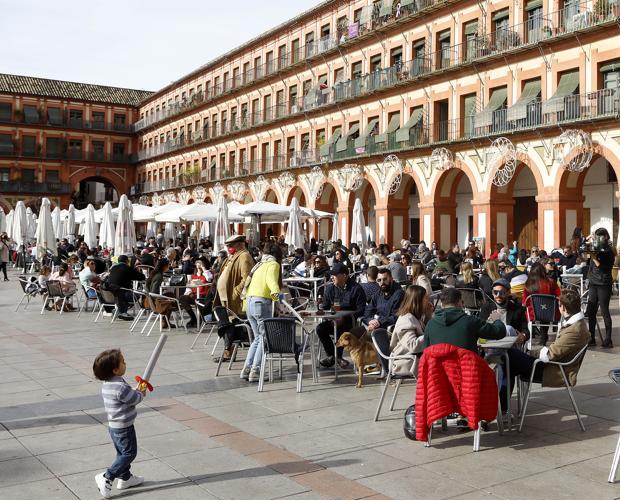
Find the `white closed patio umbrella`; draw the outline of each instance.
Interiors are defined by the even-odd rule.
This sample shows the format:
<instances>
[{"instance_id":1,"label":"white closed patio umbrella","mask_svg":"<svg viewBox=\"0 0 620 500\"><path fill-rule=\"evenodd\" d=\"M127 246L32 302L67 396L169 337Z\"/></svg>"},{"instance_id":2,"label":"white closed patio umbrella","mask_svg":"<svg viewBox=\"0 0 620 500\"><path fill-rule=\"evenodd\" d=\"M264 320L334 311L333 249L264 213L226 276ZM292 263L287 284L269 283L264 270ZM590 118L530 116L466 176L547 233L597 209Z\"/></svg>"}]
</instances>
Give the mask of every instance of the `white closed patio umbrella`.
<instances>
[{"instance_id":1,"label":"white closed patio umbrella","mask_svg":"<svg viewBox=\"0 0 620 500\"><path fill-rule=\"evenodd\" d=\"M23 201L18 201L15 208L12 226L12 238L18 246L24 246L26 242L27 238L27 211Z\"/></svg>"},{"instance_id":2,"label":"white closed patio umbrella","mask_svg":"<svg viewBox=\"0 0 620 500\"><path fill-rule=\"evenodd\" d=\"M110 203L107 201L103 208L103 216L102 221L100 225L99 236L99 245L103 248L114 249L115 234L115 230L114 219L112 212L112 208Z\"/></svg>"},{"instance_id":3,"label":"white closed patio umbrella","mask_svg":"<svg viewBox=\"0 0 620 500\"><path fill-rule=\"evenodd\" d=\"M31 208L27 206L26 211L26 221L27 225L26 240L30 241L34 240L36 233L37 219Z\"/></svg>"},{"instance_id":4,"label":"white closed patio umbrella","mask_svg":"<svg viewBox=\"0 0 620 500\"><path fill-rule=\"evenodd\" d=\"M65 230L68 241L73 245L75 242L75 237L76 215L76 211L74 205L70 204L69 206L67 219L65 227Z\"/></svg>"},{"instance_id":5,"label":"white closed patio umbrella","mask_svg":"<svg viewBox=\"0 0 620 500\"><path fill-rule=\"evenodd\" d=\"M6 232L7 230L7 224L6 215L3 209L1 207L0 209L0 233Z\"/></svg>"},{"instance_id":6,"label":"white closed patio umbrella","mask_svg":"<svg viewBox=\"0 0 620 500\"><path fill-rule=\"evenodd\" d=\"M203 221L201 226L200 233L199 237L202 239L206 239L210 237L211 233L211 226L210 228L211 223L209 221L205 220L206 221Z\"/></svg>"},{"instance_id":7,"label":"white closed patio umbrella","mask_svg":"<svg viewBox=\"0 0 620 500\"><path fill-rule=\"evenodd\" d=\"M51 214L52 223L54 230L54 235L57 240L60 240L62 237L62 225L61 210L59 206L56 206L53 210Z\"/></svg>"},{"instance_id":8,"label":"white closed patio umbrella","mask_svg":"<svg viewBox=\"0 0 620 500\"><path fill-rule=\"evenodd\" d=\"M116 256L123 255L131 255L136 245L136 239L135 224L133 218L133 207L127 196L123 194L120 199L118 209L119 207L114 246L114 253Z\"/></svg>"},{"instance_id":9,"label":"white closed patio umbrella","mask_svg":"<svg viewBox=\"0 0 620 500\"><path fill-rule=\"evenodd\" d=\"M10 210L7 216L6 217L6 232L10 239L12 239L12 227L14 215L14 209Z\"/></svg>"},{"instance_id":10,"label":"white closed patio umbrella","mask_svg":"<svg viewBox=\"0 0 620 500\"><path fill-rule=\"evenodd\" d=\"M287 228L285 237L285 241L289 246L289 248L295 249L304 247L305 240L301 217L301 212L297 198L293 198L291 205Z\"/></svg>"},{"instance_id":11,"label":"white closed patio umbrella","mask_svg":"<svg viewBox=\"0 0 620 500\"><path fill-rule=\"evenodd\" d=\"M158 225L156 221L149 221L147 225L147 229L146 234L147 239L152 237L156 237L157 233L157 225Z\"/></svg>"},{"instance_id":12,"label":"white closed patio umbrella","mask_svg":"<svg viewBox=\"0 0 620 500\"><path fill-rule=\"evenodd\" d=\"M97 229L95 219L95 210L92 204L89 204L87 207L85 217L83 232L84 241L89 249L97 247Z\"/></svg>"},{"instance_id":13,"label":"white closed patio umbrella","mask_svg":"<svg viewBox=\"0 0 620 500\"><path fill-rule=\"evenodd\" d=\"M174 242L175 236L175 224L172 222L167 222L166 224L165 222L164 233L164 237L166 245L168 244L169 240L173 240Z\"/></svg>"},{"instance_id":14,"label":"white closed patio umbrella","mask_svg":"<svg viewBox=\"0 0 620 500\"><path fill-rule=\"evenodd\" d=\"M214 255L225 247L225 241L229 238L230 234L228 216L228 207L225 199L223 196L218 199L217 208L217 215L215 223L213 246Z\"/></svg>"},{"instance_id":15,"label":"white closed patio umbrella","mask_svg":"<svg viewBox=\"0 0 620 500\"><path fill-rule=\"evenodd\" d=\"M364 218L361 200L357 198L354 205L352 217L352 223L350 243L357 243L361 250L365 249L367 246L366 224Z\"/></svg>"},{"instance_id":16,"label":"white closed patio umbrella","mask_svg":"<svg viewBox=\"0 0 620 500\"><path fill-rule=\"evenodd\" d=\"M56 256L57 254L57 246L52 219L51 204L48 198L43 198L39 215L38 224L36 234L36 242L37 254L40 260L49 252Z\"/></svg>"},{"instance_id":17,"label":"white closed patio umbrella","mask_svg":"<svg viewBox=\"0 0 620 500\"><path fill-rule=\"evenodd\" d=\"M333 217L333 225L332 230L331 241L334 242L338 240L339 238L339 222L337 213L335 213Z\"/></svg>"}]
</instances>

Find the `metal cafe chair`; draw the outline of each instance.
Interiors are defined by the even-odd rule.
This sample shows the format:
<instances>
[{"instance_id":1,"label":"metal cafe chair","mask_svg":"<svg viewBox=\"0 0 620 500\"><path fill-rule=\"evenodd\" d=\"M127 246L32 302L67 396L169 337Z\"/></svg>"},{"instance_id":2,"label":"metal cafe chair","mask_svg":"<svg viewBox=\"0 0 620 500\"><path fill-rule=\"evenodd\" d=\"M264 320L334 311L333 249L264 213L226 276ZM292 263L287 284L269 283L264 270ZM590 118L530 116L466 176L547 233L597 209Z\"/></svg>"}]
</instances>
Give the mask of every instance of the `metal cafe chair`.
<instances>
[{"instance_id":1,"label":"metal cafe chair","mask_svg":"<svg viewBox=\"0 0 620 500\"><path fill-rule=\"evenodd\" d=\"M620 438L619 436L616 447L608 480L609 483L615 483L615 480L617 473L618 468L620 464ZM620 389L620 368L616 368L609 371L608 375L612 382Z\"/></svg>"}]
</instances>

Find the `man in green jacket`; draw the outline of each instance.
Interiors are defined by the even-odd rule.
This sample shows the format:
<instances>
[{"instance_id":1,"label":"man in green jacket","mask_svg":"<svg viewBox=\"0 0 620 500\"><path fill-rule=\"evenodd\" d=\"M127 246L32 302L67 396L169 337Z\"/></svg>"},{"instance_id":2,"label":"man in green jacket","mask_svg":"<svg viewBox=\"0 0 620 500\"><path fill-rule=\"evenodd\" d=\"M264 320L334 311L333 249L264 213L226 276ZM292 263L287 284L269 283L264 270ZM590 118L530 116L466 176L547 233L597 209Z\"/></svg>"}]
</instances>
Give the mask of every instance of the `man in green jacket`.
<instances>
[{"instance_id":1,"label":"man in green jacket","mask_svg":"<svg viewBox=\"0 0 620 500\"><path fill-rule=\"evenodd\" d=\"M424 343L425 347L436 344L450 344L478 353L477 343L479 338L498 340L504 338L506 334L505 324L500 319L489 324L475 316L471 316L464 312L463 307L461 292L454 288L445 288L441 293L440 297L442 309L434 314L431 320L427 323L424 334Z\"/></svg>"}]
</instances>

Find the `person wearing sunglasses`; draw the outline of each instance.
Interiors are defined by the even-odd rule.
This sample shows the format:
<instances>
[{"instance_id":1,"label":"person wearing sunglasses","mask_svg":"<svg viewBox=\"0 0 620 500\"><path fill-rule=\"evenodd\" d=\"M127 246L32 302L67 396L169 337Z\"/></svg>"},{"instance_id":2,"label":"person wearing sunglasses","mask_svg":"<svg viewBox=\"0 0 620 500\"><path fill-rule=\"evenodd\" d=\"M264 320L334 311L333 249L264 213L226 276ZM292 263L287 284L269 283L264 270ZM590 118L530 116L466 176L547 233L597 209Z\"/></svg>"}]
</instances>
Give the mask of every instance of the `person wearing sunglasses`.
<instances>
[{"instance_id":1,"label":"person wearing sunglasses","mask_svg":"<svg viewBox=\"0 0 620 500\"><path fill-rule=\"evenodd\" d=\"M527 319L525 309L523 306L514 300L511 294L511 285L506 279L500 278L494 282L492 290L493 302L485 302L481 308L479 316L481 320L492 322L499 320L503 322L506 326L511 326L518 334L518 338L517 342L521 343L527 339Z\"/></svg>"}]
</instances>

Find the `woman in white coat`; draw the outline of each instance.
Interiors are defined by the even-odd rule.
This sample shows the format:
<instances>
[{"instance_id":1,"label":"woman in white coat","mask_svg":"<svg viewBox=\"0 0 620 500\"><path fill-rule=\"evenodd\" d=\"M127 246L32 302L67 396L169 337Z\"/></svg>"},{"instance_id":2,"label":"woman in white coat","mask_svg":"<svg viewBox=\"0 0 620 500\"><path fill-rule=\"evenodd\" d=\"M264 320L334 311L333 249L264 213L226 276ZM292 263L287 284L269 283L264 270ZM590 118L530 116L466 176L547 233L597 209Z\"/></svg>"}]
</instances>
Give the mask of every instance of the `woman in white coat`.
<instances>
[{"instance_id":1,"label":"woman in white coat","mask_svg":"<svg viewBox=\"0 0 620 500\"><path fill-rule=\"evenodd\" d=\"M418 285L409 285L402 303L398 312L398 318L390 339L390 349L391 355L399 356L403 355L420 354L423 350L425 324L432 314L432 308L425 288ZM414 359L398 359L393 361L393 374L407 376L416 375L419 357L415 355Z\"/></svg>"}]
</instances>

